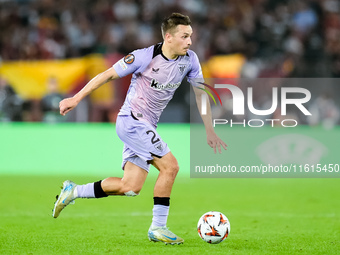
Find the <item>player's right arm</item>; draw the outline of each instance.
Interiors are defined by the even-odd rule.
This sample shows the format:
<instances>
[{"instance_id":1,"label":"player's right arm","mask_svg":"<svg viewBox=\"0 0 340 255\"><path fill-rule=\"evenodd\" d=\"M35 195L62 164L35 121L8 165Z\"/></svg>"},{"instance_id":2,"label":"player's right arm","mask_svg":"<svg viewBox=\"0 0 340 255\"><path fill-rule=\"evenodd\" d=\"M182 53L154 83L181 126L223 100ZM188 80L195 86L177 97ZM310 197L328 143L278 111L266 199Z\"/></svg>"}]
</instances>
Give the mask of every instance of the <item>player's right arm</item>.
<instances>
[{"instance_id":1,"label":"player's right arm","mask_svg":"<svg viewBox=\"0 0 340 255\"><path fill-rule=\"evenodd\" d=\"M70 111L76 107L80 101L92 92L104 84L112 80L119 78L118 74L117 73L113 67L112 67L107 70L101 73L96 76L85 85L82 90L72 97L64 99L59 103L60 113L60 114L64 116Z\"/></svg>"}]
</instances>

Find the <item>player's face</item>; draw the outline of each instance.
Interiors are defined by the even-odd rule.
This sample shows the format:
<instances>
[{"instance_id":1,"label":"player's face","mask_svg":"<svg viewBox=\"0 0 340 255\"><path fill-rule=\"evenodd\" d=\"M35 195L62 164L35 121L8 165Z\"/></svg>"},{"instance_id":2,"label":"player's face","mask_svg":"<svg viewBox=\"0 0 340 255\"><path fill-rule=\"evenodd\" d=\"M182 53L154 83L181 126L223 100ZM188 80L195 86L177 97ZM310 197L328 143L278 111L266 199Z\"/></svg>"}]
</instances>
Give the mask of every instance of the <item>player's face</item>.
<instances>
[{"instance_id":1,"label":"player's face","mask_svg":"<svg viewBox=\"0 0 340 255\"><path fill-rule=\"evenodd\" d=\"M192 43L191 38L192 33L192 29L190 25L178 25L175 31L172 35L171 41L171 45L172 49L176 55L185 55L187 52Z\"/></svg>"}]
</instances>

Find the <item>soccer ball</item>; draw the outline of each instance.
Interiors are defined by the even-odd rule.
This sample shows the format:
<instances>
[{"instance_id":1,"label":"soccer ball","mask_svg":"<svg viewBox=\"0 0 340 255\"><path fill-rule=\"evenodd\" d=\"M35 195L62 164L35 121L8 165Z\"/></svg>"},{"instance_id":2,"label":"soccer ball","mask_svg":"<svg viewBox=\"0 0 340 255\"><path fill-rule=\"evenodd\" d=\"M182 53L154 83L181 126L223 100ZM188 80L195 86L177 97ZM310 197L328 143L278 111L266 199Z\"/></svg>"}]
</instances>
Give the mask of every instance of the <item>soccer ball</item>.
<instances>
[{"instance_id":1,"label":"soccer ball","mask_svg":"<svg viewBox=\"0 0 340 255\"><path fill-rule=\"evenodd\" d=\"M197 226L198 233L202 240L203 240L208 243L215 244L219 243L226 239L228 236L230 232L230 224L228 218L223 214L219 212L211 211L210 211L206 213L202 215L202 216L199 220Z\"/></svg>"}]
</instances>

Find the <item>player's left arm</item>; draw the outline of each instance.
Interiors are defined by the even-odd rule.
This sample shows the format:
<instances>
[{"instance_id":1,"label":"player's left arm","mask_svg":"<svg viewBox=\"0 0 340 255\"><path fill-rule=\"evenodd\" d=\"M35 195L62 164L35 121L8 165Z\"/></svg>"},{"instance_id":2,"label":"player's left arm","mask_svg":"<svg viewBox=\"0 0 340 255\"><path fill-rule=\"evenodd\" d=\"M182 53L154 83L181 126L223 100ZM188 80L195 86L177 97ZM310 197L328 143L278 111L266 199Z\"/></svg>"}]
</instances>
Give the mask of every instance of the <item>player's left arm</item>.
<instances>
[{"instance_id":1,"label":"player's left arm","mask_svg":"<svg viewBox=\"0 0 340 255\"><path fill-rule=\"evenodd\" d=\"M221 154L221 146L226 150L227 146L225 142L221 140L215 132L212 124L212 120L211 109L209 101L207 100L206 110L206 114L202 114L201 109L202 99L202 95L207 93L198 87L205 88L200 84L196 81L203 81L203 76L201 67L197 55L193 51L189 51L189 55L191 62L191 68L187 74L188 80L192 85L195 94L197 106L205 126L207 137L207 141L208 145L214 149L214 153L216 153L216 147ZM205 98L208 98L207 94Z\"/></svg>"},{"instance_id":2,"label":"player's left arm","mask_svg":"<svg viewBox=\"0 0 340 255\"><path fill-rule=\"evenodd\" d=\"M195 86L193 86L193 88L195 95L197 106L203 121L205 127L207 138L207 142L210 147L214 149L214 153L216 153L216 147L218 150L220 154L221 152L221 147L223 147L226 151L227 147L227 144L223 141L218 136L215 132L212 124L212 120L211 109L209 101L207 99L206 110L206 114L202 114L201 110L202 100L202 94L206 94L206 92L200 89ZM207 94L205 98L208 98Z\"/></svg>"}]
</instances>

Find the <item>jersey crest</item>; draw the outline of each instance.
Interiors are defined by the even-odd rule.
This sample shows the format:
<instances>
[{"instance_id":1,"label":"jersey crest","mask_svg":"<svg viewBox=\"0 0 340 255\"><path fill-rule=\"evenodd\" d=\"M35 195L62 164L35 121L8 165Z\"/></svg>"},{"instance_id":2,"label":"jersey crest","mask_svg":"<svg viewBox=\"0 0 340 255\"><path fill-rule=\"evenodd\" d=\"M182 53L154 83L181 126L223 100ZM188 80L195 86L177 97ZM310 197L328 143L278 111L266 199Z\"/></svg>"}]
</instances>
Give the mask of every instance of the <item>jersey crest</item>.
<instances>
[{"instance_id":1,"label":"jersey crest","mask_svg":"<svg viewBox=\"0 0 340 255\"><path fill-rule=\"evenodd\" d=\"M186 68L186 65L184 64L178 64L178 68L181 75L183 75L184 72Z\"/></svg>"}]
</instances>

